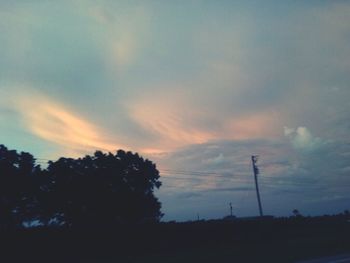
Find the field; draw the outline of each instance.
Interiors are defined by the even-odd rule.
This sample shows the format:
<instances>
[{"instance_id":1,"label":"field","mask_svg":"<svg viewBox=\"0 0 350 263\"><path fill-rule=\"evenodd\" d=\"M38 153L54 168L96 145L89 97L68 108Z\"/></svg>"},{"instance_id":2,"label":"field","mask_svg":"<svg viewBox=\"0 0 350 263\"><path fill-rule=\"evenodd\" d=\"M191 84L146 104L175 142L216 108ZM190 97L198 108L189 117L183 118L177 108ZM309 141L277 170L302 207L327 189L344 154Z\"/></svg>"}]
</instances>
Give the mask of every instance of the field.
<instances>
[{"instance_id":1,"label":"field","mask_svg":"<svg viewBox=\"0 0 350 263\"><path fill-rule=\"evenodd\" d=\"M175 262L293 262L314 257L334 255L342 253L350 252L350 223L345 216L285 218L246 219L227 221L218 220L181 223L140 224L134 225L120 225L112 227L102 227L90 229L58 229L37 228L3 232L1 236L1 262L107 262Z\"/></svg>"}]
</instances>

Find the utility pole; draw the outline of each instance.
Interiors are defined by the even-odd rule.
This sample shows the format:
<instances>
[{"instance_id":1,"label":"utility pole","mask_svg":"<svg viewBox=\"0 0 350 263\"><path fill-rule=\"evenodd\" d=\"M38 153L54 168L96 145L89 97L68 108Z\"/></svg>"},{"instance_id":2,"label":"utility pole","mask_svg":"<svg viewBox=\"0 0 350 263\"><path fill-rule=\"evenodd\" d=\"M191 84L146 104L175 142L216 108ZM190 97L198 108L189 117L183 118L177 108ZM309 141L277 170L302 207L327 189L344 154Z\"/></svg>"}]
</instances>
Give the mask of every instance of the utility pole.
<instances>
[{"instance_id":1,"label":"utility pole","mask_svg":"<svg viewBox=\"0 0 350 263\"><path fill-rule=\"evenodd\" d=\"M232 202L231 204L231 202L229 203L230 207L230 215L232 219L233 213Z\"/></svg>"},{"instance_id":2,"label":"utility pole","mask_svg":"<svg viewBox=\"0 0 350 263\"><path fill-rule=\"evenodd\" d=\"M254 174L255 184L257 196L258 203L260 216L263 216L263 212L261 203L259 190L258 181L257 175L259 174L259 170L257 166L258 156L256 155L252 155L254 156L251 156L252 163Z\"/></svg>"}]
</instances>

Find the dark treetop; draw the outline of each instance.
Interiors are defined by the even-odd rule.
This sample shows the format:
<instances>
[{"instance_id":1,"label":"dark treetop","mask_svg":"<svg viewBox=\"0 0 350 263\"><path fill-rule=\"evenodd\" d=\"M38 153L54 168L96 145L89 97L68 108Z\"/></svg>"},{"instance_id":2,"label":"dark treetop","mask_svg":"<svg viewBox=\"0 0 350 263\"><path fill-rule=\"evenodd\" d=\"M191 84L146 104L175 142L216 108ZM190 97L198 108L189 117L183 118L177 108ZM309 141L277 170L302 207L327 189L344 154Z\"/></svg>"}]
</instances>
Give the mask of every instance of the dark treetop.
<instances>
[{"instance_id":1,"label":"dark treetop","mask_svg":"<svg viewBox=\"0 0 350 263\"><path fill-rule=\"evenodd\" d=\"M50 161L46 170L35 164L35 159L31 154L9 150L4 146L0 144L0 224L2 228L20 227L31 222L48 226L68 226L72 227L87 226L105 226L117 223L153 222L159 221L162 215L160 210L161 204L154 195L154 189L159 188L161 184L159 180L159 173L154 163L141 157L136 153L127 152L120 150L115 154L110 153L106 154L97 150L94 155L76 159L68 158L61 158L55 162Z\"/></svg>"}]
</instances>

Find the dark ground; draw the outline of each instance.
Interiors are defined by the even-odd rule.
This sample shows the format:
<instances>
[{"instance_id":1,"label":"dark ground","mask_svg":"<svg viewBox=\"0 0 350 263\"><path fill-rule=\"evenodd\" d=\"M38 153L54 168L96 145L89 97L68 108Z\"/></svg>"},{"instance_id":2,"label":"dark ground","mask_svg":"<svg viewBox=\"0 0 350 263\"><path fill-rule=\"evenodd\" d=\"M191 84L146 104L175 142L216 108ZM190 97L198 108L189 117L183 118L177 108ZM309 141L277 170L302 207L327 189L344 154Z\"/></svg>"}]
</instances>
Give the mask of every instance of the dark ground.
<instances>
[{"instance_id":1,"label":"dark ground","mask_svg":"<svg viewBox=\"0 0 350 263\"><path fill-rule=\"evenodd\" d=\"M333 255L350 252L350 223L346 217L333 216L335 217L269 219L259 220L255 219L228 221L206 221L187 223L168 223L154 224L120 225L109 228L89 229L54 229L40 228L1 232L0 262L75 262L102 262L150 262L154 263L163 262L286 262L293 262L310 258Z\"/></svg>"}]
</instances>

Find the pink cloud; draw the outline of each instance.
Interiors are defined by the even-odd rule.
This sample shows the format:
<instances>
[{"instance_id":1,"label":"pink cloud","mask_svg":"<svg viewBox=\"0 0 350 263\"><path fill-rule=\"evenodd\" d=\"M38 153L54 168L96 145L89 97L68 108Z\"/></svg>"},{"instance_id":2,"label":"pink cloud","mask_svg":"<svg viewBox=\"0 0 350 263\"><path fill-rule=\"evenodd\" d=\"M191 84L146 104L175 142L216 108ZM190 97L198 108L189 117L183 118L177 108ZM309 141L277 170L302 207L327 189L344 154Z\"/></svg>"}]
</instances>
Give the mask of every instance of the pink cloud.
<instances>
[{"instance_id":1,"label":"pink cloud","mask_svg":"<svg viewBox=\"0 0 350 263\"><path fill-rule=\"evenodd\" d=\"M67 154L76 156L97 150L110 151L114 151L120 148L125 148L118 144L106 134L106 132L96 126L64 106L45 96L36 94L37 95L27 95L16 99L15 108L21 115L24 124L27 129L35 135L39 137L62 147Z\"/></svg>"}]
</instances>

